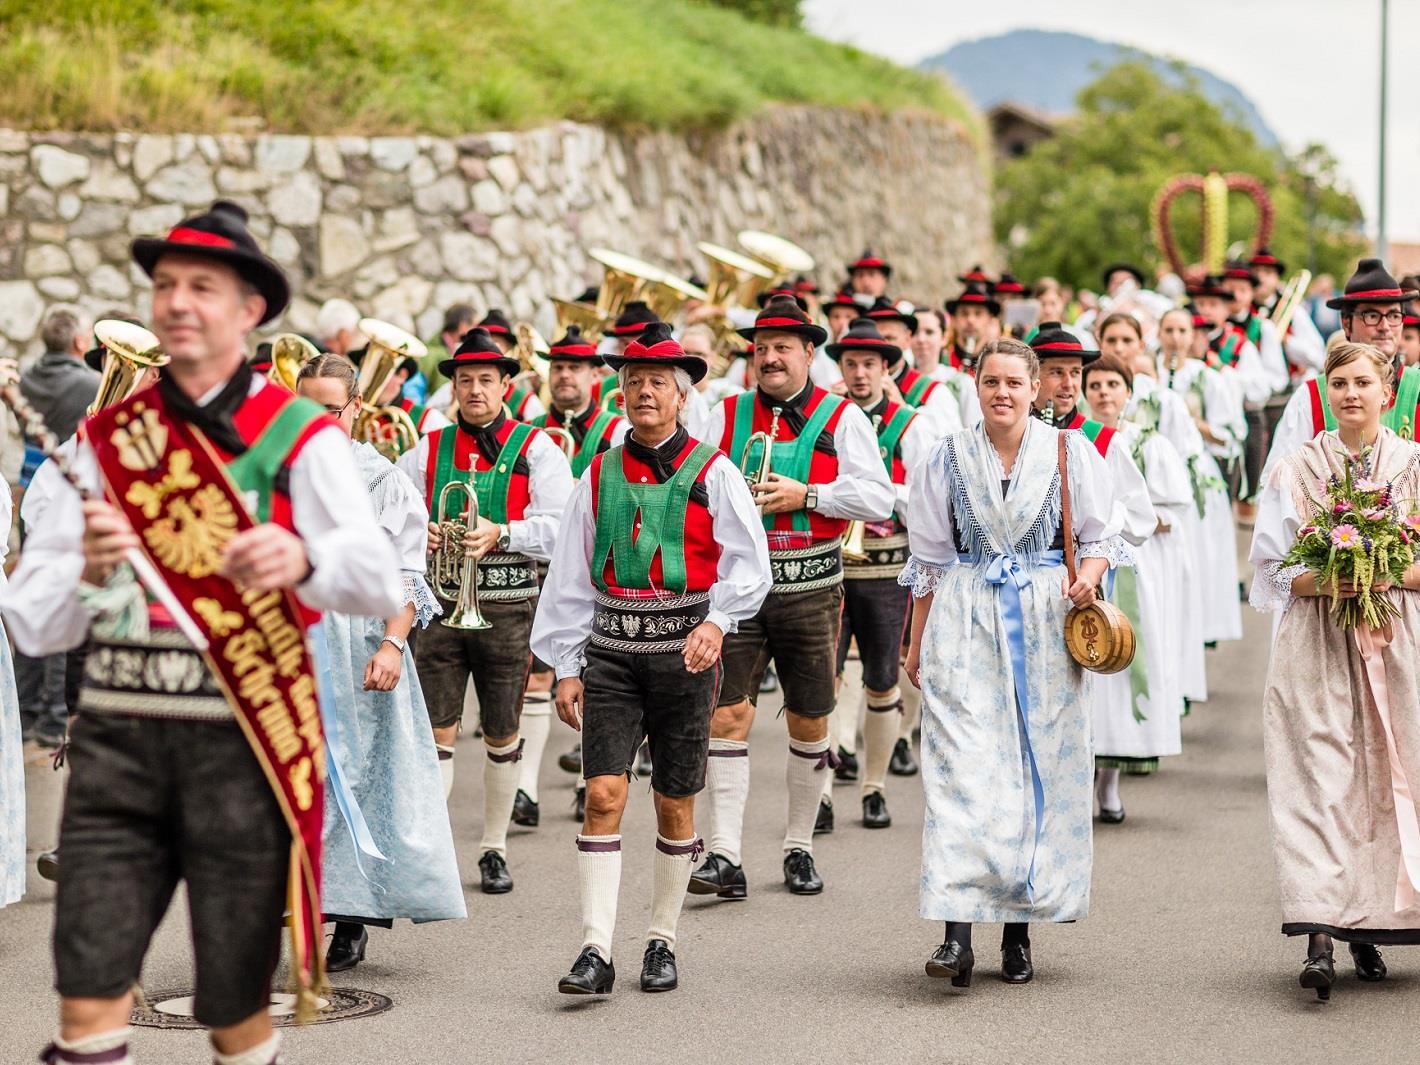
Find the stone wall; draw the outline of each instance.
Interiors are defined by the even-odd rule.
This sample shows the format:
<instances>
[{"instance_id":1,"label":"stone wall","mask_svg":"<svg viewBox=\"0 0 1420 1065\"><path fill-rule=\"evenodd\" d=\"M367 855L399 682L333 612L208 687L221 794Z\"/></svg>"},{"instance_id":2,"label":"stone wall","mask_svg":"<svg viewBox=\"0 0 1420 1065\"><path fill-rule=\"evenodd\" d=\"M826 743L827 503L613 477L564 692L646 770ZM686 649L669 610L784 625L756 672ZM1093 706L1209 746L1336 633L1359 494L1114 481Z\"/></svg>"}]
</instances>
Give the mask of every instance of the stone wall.
<instances>
[{"instance_id":1,"label":"stone wall","mask_svg":"<svg viewBox=\"0 0 1420 1065\"><path fill-rule=\"evenodd\" d=\"M0 337L20 352L36 350L38 322L47 306L70 302L93 314L122 306L148 312L147 281L127 257L133 235L158 234L220 195L246 206L261 244L290 272L296 297L278 328L307 330L322 300L342 295L373 316L412 318L422 336L436 332L441 308L457 300L498 307L551 331L550 295L571 297L599 274L583 250L600 244L657 262L685 275L705 272L694 242L706 239L732 246L739 228L765 228L802 244L818 259L820 284L837 284L843 263L869 243L895 263L894 293L938 301L956 288L953 277L970 262L992 259L988 176L977 151L958 127L937 116L781 107L725 130L698 135L622 134L568 122L523 133L481 133L448 140L421 136L167 135L0 132Z\"/></svg>"}]
</instances>

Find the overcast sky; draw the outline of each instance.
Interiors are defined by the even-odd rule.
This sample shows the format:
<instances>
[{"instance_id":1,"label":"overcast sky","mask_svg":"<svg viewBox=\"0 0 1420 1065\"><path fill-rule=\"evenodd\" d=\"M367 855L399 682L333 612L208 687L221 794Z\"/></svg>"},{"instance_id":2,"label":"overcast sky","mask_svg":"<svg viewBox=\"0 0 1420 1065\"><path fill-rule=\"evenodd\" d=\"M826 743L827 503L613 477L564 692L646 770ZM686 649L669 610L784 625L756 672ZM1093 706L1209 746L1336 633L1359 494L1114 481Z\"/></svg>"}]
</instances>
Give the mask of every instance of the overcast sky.
<instances>
[{"instance_id":1,"label":"overcast sky","mask_svg":"<svg viewBox=\"0 0 1420 1065\"><path fill-rule=\"evenodd\" d=\"M1191 0L1187 3L1125 3L1118 0L1013 0L999 5L953 0L804 0L803 9L812 31L909 64L957 44L1022 28L1067 30L1178 57L1228 79L1248 95L1288 149L1320 140L1341 160L1343 171L1365 208L1372 233L1376 224L1380 0ZM1420 0L1392 0L1390 7L1390 85L1388 134L1388 232L1391 240L1420 241L1420 64Z\"/></svg>"}]
</instances>

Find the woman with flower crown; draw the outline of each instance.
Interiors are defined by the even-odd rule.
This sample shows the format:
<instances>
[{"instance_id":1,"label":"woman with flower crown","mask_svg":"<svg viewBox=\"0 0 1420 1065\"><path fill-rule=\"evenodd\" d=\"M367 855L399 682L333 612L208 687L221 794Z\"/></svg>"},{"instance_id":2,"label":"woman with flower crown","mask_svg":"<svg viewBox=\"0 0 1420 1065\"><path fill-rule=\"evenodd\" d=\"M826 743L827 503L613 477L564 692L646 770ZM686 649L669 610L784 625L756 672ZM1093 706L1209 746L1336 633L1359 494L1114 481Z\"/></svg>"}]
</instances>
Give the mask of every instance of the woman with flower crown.
<instances>
[{"instance_id":1,"label":"woman with flower crown","mask_svg":"<svg viewBox=\"0 0 1420 1065\"><path fill-rule=\"evenodd\" d=\"M1415 797L1420 793L1420 565L1410 565L1401 584L1371 586L1386 595L1395 615L1381 627L1342 628L1334 618L1330 582L1319 583L1310 567L1285 562L1300 533L1311 533L1336 484L1350 472L1359 491L1382 491L1381 501L1408 515L1420 495L1420 448L1380 424L1394 384L1391 361L1374 347L1346 342L1332 349L1322 377L1338 428L1321 433L1273 467L1265 483L1250 556L1257 570L1250 601L1259 609L1281 612L1264 701L1264 734L1273 849L1281 896L1284 934L1310 937L1300 983L1326 999L1335 980L1332 939L1347 941L1360 981L1380 981L1387 971L1376 945L1420 943L1420 825ZM1331 530L1332 547L1347 551L1354 528L1343 524ZM1340 585L1341 597L1355 596L1354 587Z\"/></svg>"}]
</instances>

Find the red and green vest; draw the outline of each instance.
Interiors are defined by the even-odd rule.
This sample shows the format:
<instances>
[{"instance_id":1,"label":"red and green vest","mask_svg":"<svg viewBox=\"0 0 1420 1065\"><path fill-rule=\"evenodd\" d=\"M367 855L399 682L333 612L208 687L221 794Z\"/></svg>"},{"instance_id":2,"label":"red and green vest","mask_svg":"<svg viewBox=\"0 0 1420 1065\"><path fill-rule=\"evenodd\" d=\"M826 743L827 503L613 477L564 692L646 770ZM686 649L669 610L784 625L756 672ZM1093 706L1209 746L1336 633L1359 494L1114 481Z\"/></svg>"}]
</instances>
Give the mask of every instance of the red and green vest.
<instances>
[{"instance_id":1,"label":"red and green vest","mask_svg":"<svg viewBox=\"0 0 1420 1065\"><path fill-rule=\"evenodd\" d=\"M565 421L555 409L531 419L531 424L544 429L550 427L568 429L578 442L577 450L571 460L572 477L580 478L595 456L607 450L616 426L623 420L619 414L605 410L598 410L590 422L583 429L584 420L575 416Z\"/></svg>"},{"instance_id":2,"label":"red and green vest","mask_svg":"<svg viewBox=\"0 0 1420 1065\"><path fill-rule=\"evenodd\" d=\"M425 417L431 409L428 405L416 403L413 399L402 397L397 401L396 405L408 414L417 431L422 435L428 435L424 423Z\"/></svg>"},{"instance_id":3,"label":"red and green vest","mask_svg":"<svg viewBox=\"0 0 1420 1065\"><path fill-rule=\"evenodd\" d=\"M592 459L592 510L596 531L591 567L594 584L606 594L625 596L662 590L677 595L707 591L716 581L721 548L714 535L712 516L707 506L692 499L693 487L702 481L718 453L713 446L689 439L674 462L675 474L663 483L657 483L651 469L618 445Z\"/></svg>"},{"instance_id":4,"label":"red and green vest","mask_svg":"<svg viewBox=\"0 0 1420 1065\"><path fill-rule=\"evenodd\" d=\"M501 447L495 461L490 464L478 448L471 434L463 431L457 424L446 427L428 436L429 458L426 468L426 501L431 513L435 515L440 493L451 480L467 484L472 478L481 516L495 523L504 524L524 518L531 497L526 452L538 430L533 426L504 417L494 434ZM455 513L462 514L467 499L455 491L450 495L456 507Z\"/></svg>"},{"instance_id":5,"label":"red and green vest","mask_svg":"<svg viewBox=\"0 0 1420 1065\"><path fill-rule=\"evenodd\" d=\"M786 419L781 414L771 456L771 471L805 484L827 484L837 479L839 467L837 454L819 450L814 446L825 432L831 439L839 420L851 401L811 385L801 406L806 421L802 435L795 436ZM750 436L758 432L768 432L772 419L771 406L780 405L755 389L724 399L724 428L719 446L739 468L744 468L744 455ZM781 549L804 547L814 542L841 538L849 522L805 510L764 516L765 530L774 534L770 547Z\"/></svg>"},{"instance_id":6,"label":"red and green vest","mask_svg":"<svg viewBox=\"0 0 1420 1065\"><path fill-rule=\"evenodd\" d=\"M505 400L505 404L513 417L520 421L527 421L527 413L529 402L537 395L532 389L524 385L518 384L512 386Z\"/></svg>"},{"instance_id":7,"label":"red and green vest","mask_svg":"<svg viewBox=\"0 0 1420 1065\"><path fill-rule=\"evenodd\" d=\"M1075 412L1071 420L1064 428L1071 430L1079 430L1093 443L1101 456L1106 457L1111 443L1116 434L1116 430L1096 421L1086 419L1079 412Z\"/></svg>"},{"instance_id":8,"label":"red and green vest","mask_svg":"<svg viewBox=\"0 0 1420 1065\"><path fill-rule=\"evenodd\" d=\"M1390 407L1382 413L1381 423L1403 438L1409 440L1415 440L1415 428L1420 419L1420 366L1405 367ZM1330 408L1323 383L1317 377L1306 382L1310 400L1313 436L1325 430L1335 430L1337 422Z\"/></svg>"},{"instance_id":9,"label":"red and green vest","mask_svg":"<svg viewBox=\"0 0 1420 1065\"><path fill-rule=\"evenodd\" d=\"M1230 322L1210 345L1211 350L1215 351L1220 365L1224 367L1234 367L1241 353L1243 345L1249 338L1238 328Z\"/></svg>"},{"instance_id":10,"label":"red and green vest","mask_svg":"<svg viewBox=\"0 0 1420 1065\"><path fill-rule=\"evenodd\" d=\"M613 374L595 381L592 390L592 400L599 410L609 411L619 413L624 412L624 398L617 379Z\"/></svg>"},{"instance_id":11,"label":"red and green vest","mask_svg":"<svg viewBox=\"0 0 1420 1065\"><path fill-rule=\"evenodd\" d=\"M906 468L901 456L901 443L906 431L917 415L913 407L888 401L882 411L877 429L880 456L892 483L900 485L905 483Z\"/></svg>"},{"instance_id":12,"label":"red and green vest","mask_svg":"<svg viewBox=\"0 0 1420 1065\"><path fill-rule=\"evenodd\" d=\"M909 367L894 379L907 405L917 409L928 401L940 383L914 368Z\"/></svg>"}]
</instances>

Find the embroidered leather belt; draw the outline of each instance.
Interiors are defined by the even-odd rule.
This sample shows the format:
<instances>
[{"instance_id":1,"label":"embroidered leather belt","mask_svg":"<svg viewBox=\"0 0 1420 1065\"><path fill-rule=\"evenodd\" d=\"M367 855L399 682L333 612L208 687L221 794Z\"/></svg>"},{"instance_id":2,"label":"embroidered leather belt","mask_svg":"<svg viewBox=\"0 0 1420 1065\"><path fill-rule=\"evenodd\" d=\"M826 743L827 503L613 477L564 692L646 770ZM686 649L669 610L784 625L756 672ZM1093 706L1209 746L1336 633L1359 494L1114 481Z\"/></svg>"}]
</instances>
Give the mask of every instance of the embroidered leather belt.
<instances>
[{"instance_id":1,"label":"embroidered leather belt","mask_svg":"<svg viewBox=\"0 0 1420 1065\"><path fill-rule=\"evenodd\" d=\"M95 638L85 662L84 677L78 700L79 712L86 712L205 721L229 721L234 715L203 658L176 628L153 628L144 642Z\"/></svg>"},{"instance_id":2,"label":"embroidered leather belt","mask_svg":"<svg viewBox=\"0 0 1420 1065\"><path fill-rule=\"evenodd\" d=\"M520 601L535 597L539 591L538 571L536 561L528 556L519 553L487 554L480 560L477 568L479 597L484 601Z\"/></svg>"},{"instance_id":3,"label":"embroidered leather belt","mask_svg":"<svg viewBox=\"0 0 1420 1065\"><path fill-rule=\"evenodd\" d=\"M595 646L612 651L649 654L683 651L689 632L705 620L709 611L709 592L692 593L673 598L653 599L627 599L598 592L590 641Z\"/></svg>"},{"instance_id":4,"label":"embroidered leather belt","mask_svg":"<svg viewBox=\"0 0 1420 1065\"><path fill-rule=\"evenodd\" d=\"M844 577L849 580L895 578L901 573L908 560L908 539L906 531L883 537L866 536L863 540L863 558L844 557Z\"/></svg>"},{"instance_id":5,"label":"embroidered leather belt","mask_svg":"<svg viewBox=\"0 0 1420 1065\"><path fill-rule=\"evenodd\" d=\"M836 538L814 543L804 548L769 551L773 582L770 594L777 595L804 593L834 586L843 580L843 563L840 540Z\"/></svg>"}]
</instances>

